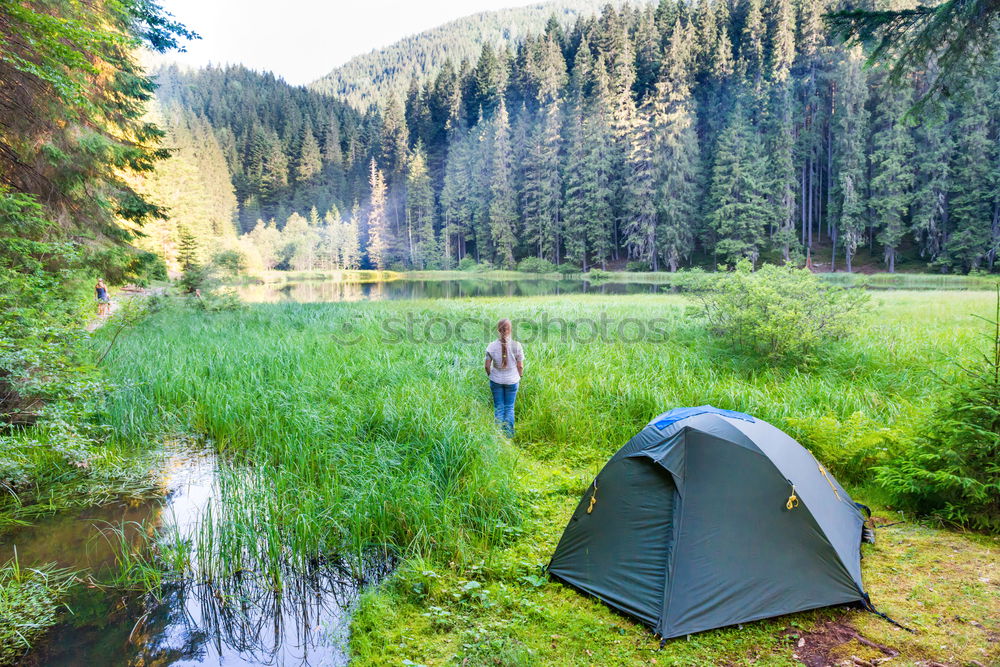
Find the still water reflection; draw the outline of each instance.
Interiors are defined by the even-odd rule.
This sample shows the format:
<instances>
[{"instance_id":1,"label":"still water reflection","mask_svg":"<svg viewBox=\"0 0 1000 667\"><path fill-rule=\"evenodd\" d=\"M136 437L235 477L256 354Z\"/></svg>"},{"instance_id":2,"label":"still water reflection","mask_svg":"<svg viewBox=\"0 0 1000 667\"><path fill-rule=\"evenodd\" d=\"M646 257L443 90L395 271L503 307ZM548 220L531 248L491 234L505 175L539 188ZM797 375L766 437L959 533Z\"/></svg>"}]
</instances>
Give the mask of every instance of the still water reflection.
<instances>
[{"instance_id":1,"label":"still water reflection","mask_svg":"<svg viewBox=\"0 0 1000 667\"><path fill-rule=\"evenodd\" d=\"M196 576L165 588L161 600L115 593L93 585L75 585L67 604L73 613L48 633L42 643L19 663L33 667L90 665L113 666L186 665L345 665L348 661L348 614L364 586L387 575L392 564L373 558L356 569L335 560L318 560L308 572L287 572L281 592L249 572L221 582L198 581ZM182 540L195 541L198 525L211 505L220 501L215 457L201 452L182 452L171 456L165 481L168 491L164 500L111 505L55 516L4 536L0 551L0 562L12 556L15 548L22 567L53 562L99 580L114 567L122 533L131 544L141 547L154 532L175 534Z\"/></svg>"},{"instance_id":2,"label":"still water reflection","mask_svg":"<svg viewBox=\"0 0 1000 667\"><path fill-rule=\"evenodd\" d=\"M361 283L326 280L308 280L240 286L235 289L243 300L254 303L297 302L338 302L425 299L453 299L473 297L508 297L590 293L599 294L640 294L670 291L671 286L635 283L592 283L582 280L500 280L471 278L460 280L417 280L403 279L394 281Z\"/></svg>"}]
</instances>

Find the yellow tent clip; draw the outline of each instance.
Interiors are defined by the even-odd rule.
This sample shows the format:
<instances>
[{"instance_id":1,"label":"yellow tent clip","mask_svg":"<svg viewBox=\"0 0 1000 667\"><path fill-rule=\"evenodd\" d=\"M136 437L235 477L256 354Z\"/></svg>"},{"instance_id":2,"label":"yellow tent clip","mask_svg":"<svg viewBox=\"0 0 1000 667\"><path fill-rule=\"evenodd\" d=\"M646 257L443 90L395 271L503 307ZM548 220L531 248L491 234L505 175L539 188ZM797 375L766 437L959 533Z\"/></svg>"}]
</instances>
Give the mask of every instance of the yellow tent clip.
<instances>
[{"instance_id":1,"label":"yellow tent clip","mask_svg":"<svg viewBox=\"0 0 1000 667\"><path fill-rule=\"evenodd\" d=\"M596 498L597 484L595 480L594 485L594 489L590 499L590 502L587 511L588 514L592 513L593 508L596 502Z\"/></svg>"},{"instance_id":2,"label":"yellow tent clip","mask_svg":"<svg viewBox=\"0 0 1000 667\"><path fill-rule=\"evenodd\" d=\"M792 491L786 503L786 509L791 510L799 505L799 501L795 493L795 487L796 486L792 485Z\"/></svg>"}]
</instances>

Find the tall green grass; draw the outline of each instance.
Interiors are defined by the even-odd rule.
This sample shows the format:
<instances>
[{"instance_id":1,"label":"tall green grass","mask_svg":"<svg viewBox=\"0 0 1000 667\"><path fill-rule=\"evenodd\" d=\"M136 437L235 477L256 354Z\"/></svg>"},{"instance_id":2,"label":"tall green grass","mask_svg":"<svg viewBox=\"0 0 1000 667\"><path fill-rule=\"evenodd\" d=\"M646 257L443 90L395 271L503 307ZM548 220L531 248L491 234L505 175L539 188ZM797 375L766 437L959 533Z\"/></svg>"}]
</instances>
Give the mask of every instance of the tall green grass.
<instances>
[{"instance_id":1,"label":"tall green grass","mask_svg":"<svg viewBox=\"0 0 1000 667\"><path fill-rule=\"evenodd\" d=\"M858 334L831 344L812 368L772 368L755 359L736 356L707 336L683 297L673 295L552 297L392 303L259 305L232 312L208 313L173 308L156 314L119 342L105 362L119 386L105 402L104 419L121 441L147 441L152 434L185 431L205 434L223 457L219 499L204 522L196 558L202 573L221 576L263 567L278 586L288 564L306 566L322 554L364 553L374 547L458 561L478 559L515 532L524 515L518 492L532 483L518 478L518 455L593 472L653 416L674 406L709 404L753 413L789 431L840 472L864 482L865 471L933 398L932 370L945 367L944 356L964 354L976 333L970 314L989 308L989 294L900 292L875 297L874 311L860 320ZM518 435L511 446L493 425L489 393L481 365L490 326L501 316L512 317L527 351L526 372L518 399ZM463 339L443 337L444 328L467 321ZM593 323L603 319L611 329L608 336L593 338ZM416 339L397 341L394 334L410 326ZM650 337L634 340L643 326Z\"/></svg>"}]
</instances>

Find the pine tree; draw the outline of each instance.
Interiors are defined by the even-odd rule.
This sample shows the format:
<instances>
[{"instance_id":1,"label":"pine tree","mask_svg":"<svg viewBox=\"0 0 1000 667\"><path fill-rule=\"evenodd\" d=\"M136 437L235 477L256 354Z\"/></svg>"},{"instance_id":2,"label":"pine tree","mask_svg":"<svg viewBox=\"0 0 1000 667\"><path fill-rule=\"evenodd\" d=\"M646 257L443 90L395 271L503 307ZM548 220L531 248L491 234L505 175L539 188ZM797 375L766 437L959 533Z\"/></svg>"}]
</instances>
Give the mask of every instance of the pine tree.
<instances>
[{"instance_id":1,"label":"pine tree","mask_svg":"<svg viewBox=\"0 0 1000 667\"><path fill-rule=\"evenodd\" d=\"M538 258L547 258L558 263L560 252L561 227L561 201L560 162L562 115L558 100L552 100L542 108L540 121L536 126L529 150L524 182L525 198L524 212L526 241L536 249Z\"/></svg>"},{"instance_id":2,"label":"pine tree","mask_svg":"<svg viewBox=\"0 0 1000 667\"><path fill-rule=\"evenodd\" d=\"M319 145L314 136L311 128L307 125L302 139L302 143L297 168L297 177L299 181L311 181L322 169L323 163Z\"/></svg>"},{"instance_id":3,"label":"pine tree","mask_svg":"<svg viewBox=\"0 0 1000 667\"><path fill-rule=\"evenodd\" d=\"M854 49L845 61L843 79L837 104L838 115L838 164L837 197L839 201L839 228L841 232L847 271L853 271L853 259L859 245L863 244L866 221L866 205L867 177L865 149L868 130L868 114L865 104L867 97L866 77L860 49Z\"/></svg>"},{"instance_id":4,"label":"pine tree","mask_svg":"<svg viewBox=\"0 0 1000 667\"><path fill-rule=\"evenodd\" d=\"M996 195L990 196L997 186L997 151L996 128L992 130L988 108L989 93L981 79L970 83L969 95L955 124L956 147L952 169L954 175L949 200L951 230L944 246L944 256L940 263L954 270L963 272L978 269L983 263L991 249Z\"/></svg>"},{"instance_id":5,"label":"pine tree","mask_svg":"<svg viewBox=\"0 0 1000 667\"><path fill-rule=\"evenodd\" d=\"M566 158L562 179L565 186L565 195L562 207L565 230L564 239L565 259L569 262L579 265L586 271L588 250L587 242L588 190L590 185L587 181L587 161L588 155L583 126L583 120L578 101L574 100L571 104L565 132L566 136Z\"/></svg>"},{"instance_id":6,"label":"pine tree","mask_svg":"<svg viewBox=\"0 0 1000 667\"><path fill-rule=\"evenodd\" d=\"M770 35L770 46L768 62L770 80L783 85L788 79L795 55L795 11L793 0L777 0L771 4Z\"/></svg>"},{"instance_id":7,"label":"pine tree","mask_svg":"<svg viewBox=\"0 0 1000 667\"><path fill-rule=\"evenodd\" d=\"M715 253L731 264L743 257L756 264L765 239L769 213L765 198L766 186L766 163L741 105L737 105L731 115L729 123L720 136L716 148L716 157L709 196L712 208L707 221L716 236Z\"/></svg>"},{"instance_id":8,"label":"pine tree","mask_svg":"<svg viewBox=\"0 0 1000 667\"><path fill-rule=\"evenodd\" d=\"M747 8L739 50L739 60L738 67L740 76L751 85L754 90L759 92L762 85L764 73L764 43L766 30L762 13L761 0L747 0Z\"/></svg>"},{"instance_id":9,"label":"pine tree","mask_svg":"<svg viewBox=\"0 0 1000 667\"><path fill-rule=\"evenodd\" d=\"M785 263L792 261L792 250L798 246L795 230L795 191L797 182L794 163L794 152L795 146L791 87L787 81L782 82L776 81L770 87L770 103L767 116L767 141L770 163L768 171L768 204L770 211L771 243L781 251Z\"/></svg>"},{"instance_id":10,"label":"pine tree","mask_svg":"<svg viewBox=\"0 0 1000 667\"><path fill-rule=\"evenodd\" d=\"M435 229L435 210L433 193L426 161L426 155L422 143L418 141L410 156L407 167L407 214L408 230L412 236L411 245L411 263L419 269L424 269L438 262L440 254Z\"/></svg>"},{"instance_id":11,"label":"pine tree","mask_svg":"<svg viewBox=\"0 0 1000 667\"><path fill-rule=\"evenodd\" d=\"M652 105L652 115L656 177L658 188L656 199L659 221L657 232L657 252L663 257L670 271L677 271L681 261L689 256L693 249L696 227L695 217L698 209L700 162L700 154L690 91L688 84L689 43L687 34L678 18L673 28L668 59L671 65L656 85L656 96Z\"/></svg>"},{"instance_id":12,"label":"pine tree","mask_svg":"<svg viewBox=\"0 0 1000 667\"><path fill-rule=\"evenodd\" d=\"M949 195L953 152L955 148L954 127L949 120L951 104L946 102L937 106L940 110L914 128L915 143L921 148L915 154L916 184L914 194L910 230L920 249L920 254L932 263L939 259L943 250L949 222Z\"/></svg>"},{"instance_id":13,"label":"pine tree","mask_svg":"<svg viewBox=\"0 0 1000 667\"><path fill-rule=\"evenodd\" d=\"M386 269L387 253L390 243L389 224L386 212L386 184L381 170L377 168L376 162L373 158L370 165L370 181L371 193L369 210L367 219L368 235L367 253L370 263L378 270Z\"/></svg>"},{"instance_id":14,"label":"pine tree","mask_svg":"<svg viewBox=\"0 0 1000 667\"><path fill-rule=\"evenodd\" d=\"M323 149L323 162L328 165L338 168L343 167L343 155L341 143L341 135L339 125L336 118L331 118L325 135Z\"/></svg>"},{"instance_id":15,"label":"pine tree","mask_svg":"<svg viewBox=\"0 0 1000 667\"><path fill-rule=\"evenodd\" d=\"M409 135L403 109L396 97L391 97L382 117L381 135L378 143L381 149L380 161L386 174L395 175L401 174L404 169L409 149Z\"/></svg>"},{"instance_id":16,"label":"pine tree","mask_svg":"<svg viewBox=\"0 0 1000 667\"><path fill-rule=\"evenodd\" d=\"M179 240L178 261L182 270L186 273L196 270L200 267L200 263L201 249L196 238L186 226L181 226L179 230Z\"/></svg>"},{"instance_id":17,"label":"pine tree","mask_svg":"<svg viewBox=\"0 0 1000 667\"><path fill-rule=\"evenodd\" d=\"M501 99L493 123L489 217L489 225L498 263L505 268L514 268L515 264L514 254L516 215L516 198L511 178L512 168L512 154L509 118L504 101Z\"/></svg>"},{"instance_id":18,"label":"pine tree","mask_svg":"<svg viewBox=\"0 0 1000 667\"><path fill-rule=\"evenodd\" d=\"M653 271L658 270L656 233L657 229L657 159L654 146L653 125L649 109L644 108L634 120L631 147L627 162L628 170L626 185L626 204L623 228L624 242L629 257L648 263Z\"/></svg>"},{"instance_id":19,"label":"pine tree","mask_svg":"<svg viewBox=\"0 0 1000 667\"><path fill-rule=\"evenodd\" d=\"M616 205L618 195L615 169L619 162L619 153L614 141L613 120L614 107L603 57L599 55L596 60L594 69L595 75L593 98L586 115L583 128L588 154L586 161L586 174L584 179L589 185L587 192L587 240L595 263L600 263L602 269L607 269L607 261L612 258L616 249L615 239Z\"/></svg>"},{"instance_id":20,"label":"pine tree","mask_svg":"<svg viewBox=\"0 0 1000 667\"><path fill-rule=\"evenodd\" d=\"M871 165L872 169L870 205L880 225L877 240L883 247L885 264L889 272L894 272L897 249L906 231L906 225L914 184L913 157L914 149L912 136L902 117L910 103L910 95L901 90L882 99L878 106L879 112L872 138Z\"/></svg>"},{"instance_id":21,"label":"pine tree","mask_svg":"<svg viewBox=\"0 0 1000 667\"><path fill-rule=\"evenodd\" d=\"M454 136L449 142L443 184L440 193L440 203L442 218L441 237L445 264L450 267L465 255L465 241L468 236L468 221L470 216L468 208L469 158L468 138L463 136Z\"/></svg>"},{"instance_id":22,"label":"pine tree","mask_svg":"<svg viewBox=\"0 0 1000 667\"><path fill-rule=\"evenodd\" d=\"M359 269L361 264L360 229L360 207L356 202L351 213L351 217L344 226L341 250L341 262L344 269L351 270Z\"/></svg>"}]
</instances>

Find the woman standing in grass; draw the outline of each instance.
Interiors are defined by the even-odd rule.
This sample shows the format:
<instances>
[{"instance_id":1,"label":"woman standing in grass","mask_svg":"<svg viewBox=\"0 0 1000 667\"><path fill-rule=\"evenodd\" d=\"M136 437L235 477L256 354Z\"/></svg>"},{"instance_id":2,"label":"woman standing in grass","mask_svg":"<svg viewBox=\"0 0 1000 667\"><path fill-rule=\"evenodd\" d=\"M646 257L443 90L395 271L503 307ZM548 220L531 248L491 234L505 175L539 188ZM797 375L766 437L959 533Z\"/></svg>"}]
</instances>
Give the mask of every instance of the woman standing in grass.
<instances>
[{"instance_id":1,"label":"woman standing in grass","mask_svg":"<svg viewBox=\"0 0 1000 667\"><path fill-rule=\"evenodd\" d=\"M493 395L495 418L509 437L514 435L514 406L519 382L523 374L523 366L524 356L521 344L511 339L512 325L510 319L504 318L497 323L498 339L491 342L486 348L485 369Z\"/></svg>"},{"instance_id":2,"label":"woman standing in grass","mask_svg":"<svg viewBox=\"0 0 1000 667\"><path fill-rule=\"evenodd\" d=\"M96 298L98 307L97 312L98 316L102 317L110 315L110 300L108 294L106 285L103 280L99 278L95 286Z\"/></svg>"}]
</instances>

